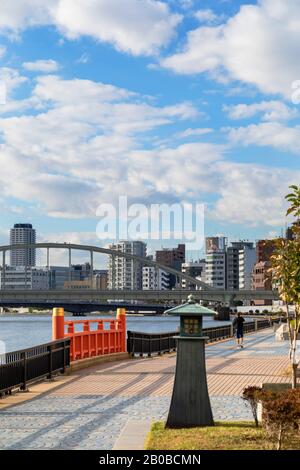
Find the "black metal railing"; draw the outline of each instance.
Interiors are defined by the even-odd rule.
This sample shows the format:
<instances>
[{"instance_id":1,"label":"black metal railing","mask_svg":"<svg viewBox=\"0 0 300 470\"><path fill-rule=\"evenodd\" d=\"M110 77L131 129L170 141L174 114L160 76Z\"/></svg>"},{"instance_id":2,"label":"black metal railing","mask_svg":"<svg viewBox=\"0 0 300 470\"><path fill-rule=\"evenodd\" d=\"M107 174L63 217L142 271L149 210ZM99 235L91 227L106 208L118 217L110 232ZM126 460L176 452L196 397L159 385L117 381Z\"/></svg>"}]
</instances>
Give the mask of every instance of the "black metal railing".
<instances>
[{"instance_id":1,"label":"black metal railing","mask_svg":"<svg viewBox=\"0 0 300 470\"><path fill-rule=\"evenodd\" d=\"M167 352L176 351L176 340L174 337L179 332L169 332L158 334L153 334L137 332L127 331L127 350L131 355L138 354L142 355L146 354L150 356L155 353L161 354Z\"/></svg>"},{"instance_id":2,"label":"black metal railing","mask_svg":"<svg viewBox=\"0 0 300 470\"><path fill-rule=\"evenodd\" d=\"M255 321L251 322L245 322L243 326L243 329L245 334L253 332L256 330ZM258 322L257 324L257 329L258 327Z\"/></svg>"},{"instance_id":3,"label":"black metal railing","mask_svg":"<svg viewBox=\"0 0 300 470\"><path fill-rule=\"evenodd\" d=\"M266 319L264 320L259 320L257 323L257 329L259 330L263 329L268 328L272 325L272 321L271 323L270 320Z\"/></svg>"},{"instance_id":4,"label":"black metal railing","mask_svg":"<svg viewBox=\"0 0 300 470\"><path fill-rule=\"evenodd\" d=\"M45 378L51 379L55 373L64 373L66 368L70 365L70 338L66 338L52 342L27 349L11 352L0 355L0 396L14 389L20 388L22 390L26 390L29 384Z\"/></svg>"},{"instance_id":5,"label":"black metal railing","mask_svg":"<svg viewBox=\"0 0 300 470\"><path fill-rule=\"evenodd\" d=\"M217 341L231 337L233 332L232 331L232 327L229 325L225 326L216 327L208 328L204 328L203 331L203 336L210 338L206 341L208 342L212 342Z\"/></svg>"},{"instance_id":6,"label":"black metal railing","mask_svg":"<svg viewBox=\"0 0 300 470\"><path fill-rule=\"evenodd\" d=\"M146 355L150 356L154 354L161 354L165 352L176 351L176 340L173 336L179 335L178 331L169 332L158 334L127 331L127 351L132 355ZM232 325L223 326L208 328L203 328L203 336L209 337L208 338L207 342L214 342L233 337L234 331ZM248 322L244 324L244 332L245 334L254 332L265 328L269 328L270 324L269 320L258 320L258 321Z\"/></svg>"}]
</instances>

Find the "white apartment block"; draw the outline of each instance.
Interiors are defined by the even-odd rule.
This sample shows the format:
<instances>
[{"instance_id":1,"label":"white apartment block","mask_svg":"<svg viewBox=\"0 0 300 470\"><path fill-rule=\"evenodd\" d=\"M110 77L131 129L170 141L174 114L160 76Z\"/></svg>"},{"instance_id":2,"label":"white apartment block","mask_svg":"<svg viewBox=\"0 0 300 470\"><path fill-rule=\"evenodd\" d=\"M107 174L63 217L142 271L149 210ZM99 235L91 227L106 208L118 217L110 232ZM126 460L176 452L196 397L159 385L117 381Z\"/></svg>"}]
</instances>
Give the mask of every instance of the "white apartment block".
<instances>
[{"instance_id":1,"label":"white apartment block","mask_svg":"<svg viewBox=\"0 0 300 470\"><path fill-rule=\"evenodd\" d=\"M142 267L141 263L135 260L126 259L125 257L110 255L108 265L108 289L119 290L142 290ZM109 249L117 251L146 258L146 243L139 241L121 241L121 242L109 245Z\"/></svg>"},{"instance_id":2,"label":"white apartment block","mask_svg":"<svg viewBox=\"0 0 300 470\"><path fill-rule=\"evenodd\" d=\"M226 252L218 251L220 252L209 252L206 254L205 277L205 282L210 286L219 289L226 289Z\"/></svg>"},{"instance_id":3,"label":"white apartment block","mask_svg":"<svg viewBox=\"0 0 300 470\"><path fill-rule=\"evenodd\" d=\"M239 290L251 290L252 286L252 274L256 261L256 250L253 244L244 244L243 249L239 250Z\"/></svg>"},{"instance_id":4,"label":"white apartment block","mask_svg":"<svg viewBox=\"0 0 300 470\"><path fill-rule=\"evenodd\" d=\"M142 270L143 280L143 290L168 290L170 287L170 275L164 271L151 266L144 266Z\"/></svg>"},{"instance_id":5,"label":"white apartment block","mask_svg":"<svg viewBox=\"0 0 300 470\"><path fill-rule=\"evenodd\" d=\"M205 282L210 286L219 289L226 289L226 261L227 237L208 237L206 238L205 277Z\"/></svg>"}]
</instances>

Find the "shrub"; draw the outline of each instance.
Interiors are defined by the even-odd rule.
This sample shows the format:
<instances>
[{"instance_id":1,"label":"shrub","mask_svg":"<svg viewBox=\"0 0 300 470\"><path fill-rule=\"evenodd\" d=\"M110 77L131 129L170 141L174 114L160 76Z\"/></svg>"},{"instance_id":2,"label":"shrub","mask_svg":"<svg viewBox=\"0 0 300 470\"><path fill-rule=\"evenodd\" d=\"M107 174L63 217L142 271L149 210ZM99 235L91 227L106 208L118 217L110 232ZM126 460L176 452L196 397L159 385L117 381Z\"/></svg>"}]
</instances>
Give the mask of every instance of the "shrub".
<instances>
[{"instance_id":1,"label":"shrub","mask_svg":"<svg viewBox=\"0 0 300 470\"><path fill-rule=\"evenodd\" d=\"M243 391L242 397L250 406L252 412L256 427L258 427L258 419L257 410L258 402L260 401L260 397L262 392L262 389L258 387L254 386L247 386Z\"/></svg>"},{"instance_id":2,"label":"shrub","mask_svg":"<svg viewBox=\"0 0 300 470\"><path fill-rule=\"evenodd\" d=\"M281 451L283 440L286 439L291 432L295 432L295 429L299 429L300 419L300 389L291 389L285 392L277 393L264 391L259 394L263 404L263 424L269 437L276 443L276 449Z\"/></svg>"}]
</instances>

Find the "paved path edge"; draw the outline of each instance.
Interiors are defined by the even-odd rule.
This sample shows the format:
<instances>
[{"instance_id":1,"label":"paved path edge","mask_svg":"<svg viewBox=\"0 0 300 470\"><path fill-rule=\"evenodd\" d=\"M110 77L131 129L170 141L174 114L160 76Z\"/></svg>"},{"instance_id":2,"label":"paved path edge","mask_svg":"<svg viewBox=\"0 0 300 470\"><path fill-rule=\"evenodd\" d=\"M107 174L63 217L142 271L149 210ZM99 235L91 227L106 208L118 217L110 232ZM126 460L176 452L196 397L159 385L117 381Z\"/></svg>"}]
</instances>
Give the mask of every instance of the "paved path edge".
<instances>
[{"instance_id":1,"label":"paved path edge","mask_svg":"<svg viewBox=\"0 0 300 470\"><path fill-rule=\"evenodd\" d=\"M121 432L114 445L113 450L144 450L145 446L146 439L151 428L153 421L151 420L137 420L129 419L123 428Z\"/></svg>"}]
</instances>

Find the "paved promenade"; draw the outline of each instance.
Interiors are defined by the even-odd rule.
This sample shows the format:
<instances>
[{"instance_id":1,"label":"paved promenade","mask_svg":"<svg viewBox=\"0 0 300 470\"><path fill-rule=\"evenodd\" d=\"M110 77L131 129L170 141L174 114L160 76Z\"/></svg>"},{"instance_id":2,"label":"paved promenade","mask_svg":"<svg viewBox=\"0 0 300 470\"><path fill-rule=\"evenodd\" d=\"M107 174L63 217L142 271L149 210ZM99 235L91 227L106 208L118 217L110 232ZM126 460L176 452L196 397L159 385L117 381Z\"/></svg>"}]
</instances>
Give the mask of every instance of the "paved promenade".
<instances>
[{"instance_id":1,"label":"paved promenade","mask_svg":"<svg viewBox=\"0 0 300 470\"><path fill-rule=\"evenodd\" d=\"M122 430L131 420L144 422L165 419L170 401L174 375L176 354L153 358L128 360L116 363L107 363L78 372L66 381L50 391L24 403L7 408L0 410L0 449L112 449ZM251 419L251 413L240 397L243 388L248 385L259 385L263 382L286 382L290 380L283 374L288 365L288 342L274 342L274 333L269 329L245 337L245 349L237 350L233 340L206 346L208 382L213 412L215 420L240 420Z\"/></svg>"}]
</instances>

